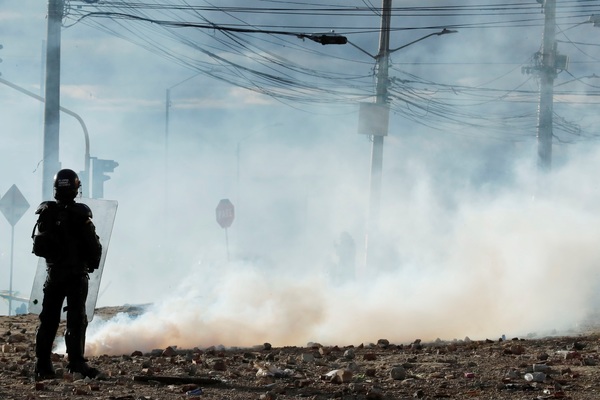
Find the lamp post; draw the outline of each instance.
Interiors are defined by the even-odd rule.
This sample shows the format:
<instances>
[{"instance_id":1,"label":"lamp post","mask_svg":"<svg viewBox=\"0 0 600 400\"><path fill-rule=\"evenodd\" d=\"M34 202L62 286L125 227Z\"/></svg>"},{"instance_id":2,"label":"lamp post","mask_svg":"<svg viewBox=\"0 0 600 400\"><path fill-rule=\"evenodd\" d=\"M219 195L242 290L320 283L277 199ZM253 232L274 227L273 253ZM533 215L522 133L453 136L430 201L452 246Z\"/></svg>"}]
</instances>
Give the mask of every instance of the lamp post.
<instances>
[{"instance_id":1,"label":"lamp post","mask_svg":"<svg viewBox=\"0 0 600 400\"><path fill-rule=\"evenodd\" d=\"M165 126L164 149L164 188L165 186L164 195L164 216L165 220L164 225L167 238L169 234L168 227L168 200L169 192L168 188L169 182L169 169L168 156L169 142L170 110L172 104L171 101L171 90L185 83L201 74L200 72L199 72L173 85L166 89L165 112Z\"/></svg>"},{"instance_id":2,"label":"lamp post","mask_svg":"<svg viewBox=\"0 0 600 400\"><path fill-rule=\"evenodd\" d=\"M171 97L171 89L177 87L201 74L202 73L197 73L173 85L166 89L165 114L165 178L166 184L168 181L168 149L169 131L170 119Z\"/></svg>"},{"instance_id":3,"label":"lamp post","mask_svg":"<svg viewBox=\"0 0 600 400\"><path fill-rule=\"evenodd\" d=\"M83 177L83 191L82 195L85 197L89 197L90 169L90 142L87 127L80 115L64 107L59 106L59 110L74 117L80 124L82 128L84 136L85 144L84 166ZM37 99L38 101L45 102L44 98L4 79L0 78L0 83L10 87L30 97Z\"/></svg>"}]
</instances>

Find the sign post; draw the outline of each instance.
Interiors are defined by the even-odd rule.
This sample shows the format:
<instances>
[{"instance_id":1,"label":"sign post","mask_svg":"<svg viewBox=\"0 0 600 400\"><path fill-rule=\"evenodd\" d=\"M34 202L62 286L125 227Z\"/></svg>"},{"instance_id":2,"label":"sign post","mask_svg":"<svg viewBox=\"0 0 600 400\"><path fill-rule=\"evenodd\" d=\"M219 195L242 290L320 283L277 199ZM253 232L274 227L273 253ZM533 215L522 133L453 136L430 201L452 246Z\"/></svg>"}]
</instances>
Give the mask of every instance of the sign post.
<instances>
[{"instance_id":1,"label":"sign post","mask_svg":"<svg viewBox=\"0 0 600 400\"><path fill-rule=\"evenodd\" d=\"M230 258L229 256L228 233L227 229L232 225L235 215L235 210L234 206L229 199L221 199L216 208L216 218L217 222L225 231L227 258L228 262Z\"/></svg>"},{"instance_id":2,"label":"sign post","mask_svg":"<svg viewBox=\"0 0 600 400\"><path fill-rule=\"evenodd\" d=\"M8 316L12 315L12 306L13 292L12 288L13 278L14 241L14 227L29 208L29 204L15 184L13 184L3 197L0 200L0 210L11 225L11 246L10 269L9 291L9 295L8 299L9 301Z\"/></svg>"}]
</instances>

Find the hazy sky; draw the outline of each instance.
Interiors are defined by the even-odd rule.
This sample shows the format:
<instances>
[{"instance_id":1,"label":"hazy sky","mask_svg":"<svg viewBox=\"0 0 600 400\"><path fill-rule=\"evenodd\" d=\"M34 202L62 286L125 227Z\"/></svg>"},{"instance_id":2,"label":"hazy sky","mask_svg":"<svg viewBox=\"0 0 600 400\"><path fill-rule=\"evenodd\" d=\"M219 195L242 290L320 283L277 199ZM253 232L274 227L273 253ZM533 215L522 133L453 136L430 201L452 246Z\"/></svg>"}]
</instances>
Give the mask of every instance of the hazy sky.
<instances>
[{"instance_id":1,"label":"hazy sky","mask_svg":"<svg viewBox=\"0 0 600 400\"><path fill-rule=\"evenodd\" d=\"M527 333L531 330L572 327L594 303L600 254L599 207L597 128L594 79L600 57L595 29L582 14L559 14L559 51L570 58L569 70L556 77L554 170L547 178L536 174L536 77L522 73L541 46L543 13L533 0L532 10L504 17L468 9L445 16L405 14L392 18L392 27L421 29L393 31L390 47L396 48L453 23L462 25L455 34L429 38L392 54L390 70L394 106L385 143L380 230L374 247L374 265L363 266L369 183L371 145L368 136L358 134L358 100L342 104L278 99L230 84L81 22L62 29L61 105L81 115L89 131L92 157L116 160L120 164L105 185L105 198L120 202L97 306L154 302L158 307L141 325L118 328L146 331L146 323L184 345L251 345L271 339L277 345L340 340L402 340ZM0 117L3 127L0 163L0 196L15 183L32 206L15 228L13 288L29 297L37 260L30 252L34 210L41 200L43 104L0 84ZM0 0L1 77L40 95L47 3L31 0ZM260 43L260 37L251 42L308 68L335 74L361 74L361 84L374 83L374 59L352 46L325 46L309 41ZM82 128L74 118L62 113L60 159L62 167L83 170L84 148ZM377 52L379 18L374 12L372 17L329 19L334 26L346 26L351 41L371 54ZM338 242L345 231L355 241L357 284L334 285L329 273L339 262ZM8 289L11 226L0 217L0 290ZM226 57L234 57L215 45L222 33L200 34L185 27L177 32L197 45ZM236 219L227 233L215 222L215 206L225 197L236 205ZM288 25L306 27L308 33L323 30L324 19L286 16ZM121 20L119 24L145 30L154 43L176 43L136 21ZM258 67L253 57L242 52L234 59L246 67L271 70L268 62ZM272 14L239 16L252 25L269 24ZM205 62L191 47L182 47L182 55ZM166 125L166 89L172 94L168 129ZM128 348L103 337L92 344ZM481 24L507 20L514 23L483 29ZM351 26L372 26L372 32L353 33ZM284 3L253 2L251 6L284 7ZM437 2L394 2L395 7ZM116 29L107 18L93 21ZM214 11L205 18L226 21ZM202 336L188 336L199 325ZM226 66L214 74L228 77ZM337 85L354 85L348 78ZM355 1L358 8L371 2ZM150 347L165 343L149 340Z\"/></svg>"}]
</instances>

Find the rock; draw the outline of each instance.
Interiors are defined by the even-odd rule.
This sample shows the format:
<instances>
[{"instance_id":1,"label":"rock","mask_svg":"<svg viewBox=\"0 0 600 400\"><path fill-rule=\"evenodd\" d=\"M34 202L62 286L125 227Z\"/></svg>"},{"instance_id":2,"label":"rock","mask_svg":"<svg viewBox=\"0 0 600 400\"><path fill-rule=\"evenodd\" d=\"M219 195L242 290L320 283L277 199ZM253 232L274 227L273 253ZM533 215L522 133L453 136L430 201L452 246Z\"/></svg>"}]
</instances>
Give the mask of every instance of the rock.
<instances>
[{"instance_id":1,"label":"rock","mask_svg":"<svg viewBox=\"0 0 600 400\"><path fill-rule=\"evenodd\" d=\"M337 369L333 370L322 376L322 379L336 384L347 383L351 381L353 376L352 370L344 369Z\"/></svg>"},{"instance_id":2,"label":"rock","mask_svg":"<svg viewBox=\"0 0 600 400\"><path fill-rule=\"evenodd\" d=\"M366 361L373 361L377 359L377 355L373 353L366 353L365 355L364 353L363 359Z\"/></svg>"},{"instance_id":3,"label":"rock","mask_svg":"<svg viewBox=\"0 0 600 400\"><path fill-rule=\"evenodd\" d=\"M566 360L571 360L581 358L581 354L579 352L575 351L573 351L561 350L557 352L558 355L563 357Z\"/></svg>"},{"instance_id":4,"label":"rock","mask_svg":"<svg viewBox=\"0 0 600 400\"><path fill-rule=\"evenodd\" d=\"M505 375L505 379L506 378L509 380L515 380L519 378L519 376L516 370L512 369L513 370L509 370Z\"/></svg>"},{"instance_id":5,"label":"rock","mask_svg":"<svg viewBox=\"0 0 600 400\"><path fill-rule=\"evenodd\" d=\"M170 346L163 350L164 351L160 354L164 357L171 357L176 355L177 354L175 349L172 347Z\"/></svg>"},{"instance_id":6,"label":"rock","mask_svg":"<svg viewBox=\"0 0 600 400\"><path fill-rule=\"evenodd\" d=\"M545 364L533 364L532 369L533 372L547 372L551 369L550 366L549 366Z\"/></svg>"},{"instance_id":7,"label":"rock","mask_svg":"<svg viewBox=\"0 0 600 400\"><path fill-rule=\"evenodd\" d=\"M584 350L587 344L577 341L568 346L568 349L571 349L579 351Z\"/></svg>"},{"instance_id":8,"label":"rock","mask_svg":"<svg viewBox=\"0 0 600 400\"><path fill-rule=\"evenodd\" d=\"M514 344L510 346L510 354L519 355L521 355L525 353L525 347L522 345L518 344Z\"/></svg>"},{"instance_id":9,"label":"rock","mask_svg":"<svg viewBox=\"0 0 600 400\"><path fill-rule=\"evenodd\" d=\"M382 389L377 387L372 387L374 388L369 389L366 394L366 399L369 400L381 400L385 397L384 396Z\"/></svg>"},{"instance_id":10,"label":"rock","mask_svg":"<svg viewBox=\"0 0 600 400\"><path fill-rule=\"evenodd\" d=\"M355 358L355 351L352 349L347 349L346 351L345 349L344 355L343 353L344 358L349 359L351 359L350 360Z\"/></svg>"},{"instance_id":11,"label":"rock","mask_svg":"<svg viewBox=\"0 0 600 400\"><path fill-rule=\"evenodd\" d=\"M586 357L584 358L583 359L583 364L586 366L595 366L598 364L598 360L594 358L590 357Z\"/></svg>"},{"instance_id":12,"label":"rock","mask_svg":"<svg viewBox=\"0 0 600 400\"><path fill-rule=\"evenodd\" d=\"M307 353L302 353L300 356L300 360L301 362L310 363L315 361L315 358L313 354Z\"/></svg>"},{"instance_id":13,"label":"rock","mask_svg":"<svg viewBox=\"0 0 600 400\"><path fill-rule=\"evenodd\" d=\"M21 343L26 341L27 339L26 335L25 335L21 333L13 333L8 337L7 342L10 343Z\"/></svg>"},{"instance_id":14,"label":"rock","mask_svg":"<svg viewBox=\"0 0 600 400\"><path fill-rule=\"evenodd\" d=\"M218 371L226 371L227 369L226 363L221 359L215 359L217 360L212 360L212 362L210 363L213 370Z\"/></svg>"},{"instance_id":15,"label":"rock","mask_svg":"<svg viewBox=\"0 0 600 400\"><path fill-rule=\"evenodd\" d=\"M162 355L164 351L164 349L154 349L150 351L150 356L157 357Z\"/></svg>"},{"instance_id":16,"label":"rock","mask_svg":"<svg viewBox=\"0 0 600 400\"><path fill-rule=\"evenodd\" d=\"M0 349L2 353L14 353L15 351L15 346L6 344L3 344Z\"/></svg>"},{"instance_id":17,"label":"rock","mask_svg":"<svg viewBox=\"0 0 600 400\"><path fill-rule=\"evenodd\" d=\"M267 392L269 393L261 394L259 398L262 400L276 400L277 398L277 394L273 392Z\"/></svg>"},{"instance_id":18,"label":"rock","mask_svg":"<svg viewBox=\"0 0 600 400\"><path fill-rule=\"evenodd\" d=\"M394 366L390 371L390 377L394 380L403 380L406 378L407 374L406 370L404 367L400 366Z\"/></svg>"},{"instance_id":19,"label":"rock","mask_svg":"<svg viewBox=\"0 0 600 400\"><path fill-rule=\"evenodd\" d=\"M88 391L82 387L76 387L72 389L72 393L77 396L83 396L91 394Z\"/></svg>"},{"instance_id":20,"label":"rock","mask_svg":"<svg viewBox=\"0 0 600 400\"><path fill-rule=\"evenodd\" d=\"M537 357L538 360L543 361L548 360L549 356L547 353L543 352L542 353L538 353L536 357Z\"/></svg>"}]
</instances>

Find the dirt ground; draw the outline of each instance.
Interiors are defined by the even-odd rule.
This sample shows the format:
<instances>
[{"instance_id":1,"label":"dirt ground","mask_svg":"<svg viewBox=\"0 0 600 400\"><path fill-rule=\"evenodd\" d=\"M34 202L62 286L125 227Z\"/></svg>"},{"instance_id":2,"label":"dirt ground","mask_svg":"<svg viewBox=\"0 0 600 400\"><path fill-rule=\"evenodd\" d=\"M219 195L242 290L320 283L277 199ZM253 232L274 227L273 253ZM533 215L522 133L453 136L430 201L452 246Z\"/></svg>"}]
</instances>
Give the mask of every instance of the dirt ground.
<instances>
[{"instance_id":1,"label":"dirt ground","mask_svg":"<svg viewBox=\"0 0 600 400\"><path fill-rule=\"evenodd\" d=\"M311 342L304 347L271 347L268 343L253 349L181 349L172 347L145 353L134 351L128 355L90 357L90 364L100 369L103 374L92 380L65 371L66 360L62 354L53 354L53 362L59 376L55 379L36 382L33 377L35 329L37 325L37 315L0 316L0 399L108 399L112 400L207 399L414 399L570 399L585 400L600 399L600 330L589 328L573 335L541 338L486 338L424 343L417 339L412 343L398 344L390 343L384 338L374 338L373 343L358 343L353 346L323 346ZM97 313L105 317L121 312L135 312L119 307L98 308Z\"/></svg>"}]
</instances>

